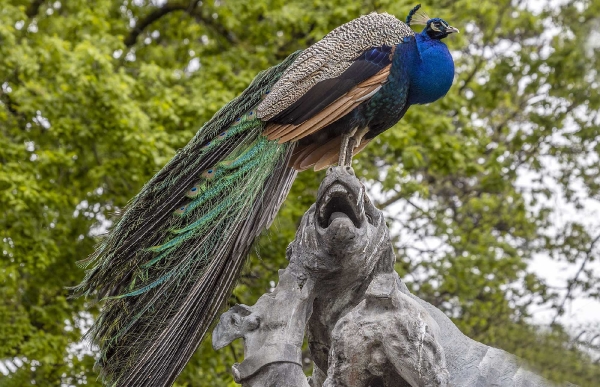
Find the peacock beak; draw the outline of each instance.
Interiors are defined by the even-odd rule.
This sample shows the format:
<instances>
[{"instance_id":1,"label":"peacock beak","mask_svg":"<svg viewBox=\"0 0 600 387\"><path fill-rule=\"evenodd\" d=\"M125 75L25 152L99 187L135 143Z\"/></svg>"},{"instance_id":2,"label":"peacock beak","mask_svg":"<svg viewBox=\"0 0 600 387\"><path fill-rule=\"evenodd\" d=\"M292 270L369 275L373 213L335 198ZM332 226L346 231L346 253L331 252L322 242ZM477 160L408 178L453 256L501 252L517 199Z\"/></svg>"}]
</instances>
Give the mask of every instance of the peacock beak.
<instances>
[{"instance_id":1,"label":"peacock beak","mask_svg":"<svg viewBox=\"0 0 600 387\"><path fill-rule=\"evenodd\" d=\"M453 33L459 33L459 30L457 28L450 26L449 25L446 29L446 31L448 34Z\"/></svg>"}]
</instances>

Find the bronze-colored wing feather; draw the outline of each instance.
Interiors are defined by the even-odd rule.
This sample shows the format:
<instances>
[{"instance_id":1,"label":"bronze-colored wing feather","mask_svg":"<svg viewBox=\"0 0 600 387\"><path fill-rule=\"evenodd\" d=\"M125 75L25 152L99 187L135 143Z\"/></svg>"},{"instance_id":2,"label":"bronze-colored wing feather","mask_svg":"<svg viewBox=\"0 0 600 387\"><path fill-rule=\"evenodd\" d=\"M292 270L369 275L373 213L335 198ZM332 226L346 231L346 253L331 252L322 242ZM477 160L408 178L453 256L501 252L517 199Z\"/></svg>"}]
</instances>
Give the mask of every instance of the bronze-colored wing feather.
<instances>
[{"instance_id":1,"label":"bronze-colored wing feather","mask_svg":"<svg viewBox=\"0 0 600 387\"><path fill-rule=\"evenodd\" d=\"M391 65L388 65L375 75L356 86L319 112L307 120L298 125L287 124L270 123L267 127L264 133L269 140L277 140L281 143L292 141L297 141L307 136L316 132L349 113L367 98L377 91L386 80L389 74Z\"/></svg>"},{"instance_id":2,"label":"bronze-colored wing feather","mask_svg":"<svg viewBox=\"0 0 600 387\"><path fill-rule=\"evenodd\" d=\"M341 142L341 136L338 136L322 144L315 143L304 146L298 146L290 161L289 165L298 171L303 171L312 167L317 171L324 169L338 161ZM363 138L361 142L353 151L354 156L364 149L371 139L365 139Z\"/></svg>"}]
</instances>

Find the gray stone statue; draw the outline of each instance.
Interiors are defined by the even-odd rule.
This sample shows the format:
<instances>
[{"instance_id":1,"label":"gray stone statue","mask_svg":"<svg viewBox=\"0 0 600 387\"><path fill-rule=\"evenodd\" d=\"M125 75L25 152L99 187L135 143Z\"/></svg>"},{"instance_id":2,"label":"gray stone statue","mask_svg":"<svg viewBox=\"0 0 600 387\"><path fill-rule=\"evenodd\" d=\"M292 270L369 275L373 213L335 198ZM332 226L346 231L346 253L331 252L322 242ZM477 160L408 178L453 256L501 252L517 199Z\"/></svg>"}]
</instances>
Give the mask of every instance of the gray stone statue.
<instances>
[{"instance_id":1,"label":"gray stone statue","mask_svg":"<svg viewBox=\"0 0 600 387\"><path fill-rule=\"evenodd\" d=\"M350 167L336 167L329 170L319 189L316 202L304 215L295 239L288 247L289 266L280 273L280 282L272 293L263 295L254 306L236 305L223 315L213 333L213 347L220 348L242 336L245 341L245 361L233 367L234 378L244 386L378 387L433 386L550 386L549 382L525 369L516 356L469 339L441 311L410 293L393 269L395 258L383 215L369 200L362 185ZM314 372L308 383L304 377L299 356L305 331L314 365Z\"/></svg>"},{"instance_id":2,"label":"gray stone statue","mask_svg":"<svg viewBox=\"0 0 600 387\"><path fill-rule=\"evenodd\" d=\"M265 294L252 306L236 305L223 314L213 332L212 341L214 349L220 349L238 338L243 338L245 359L241 364L235 364L232 368L234 380L246 387L274 387L295 386L310 387L303 372L301 352L307 318L311 314L313 281L309 278L298 279L288 270L279 270L279 283L273 292Z\"/></svg>"}]
</instances>

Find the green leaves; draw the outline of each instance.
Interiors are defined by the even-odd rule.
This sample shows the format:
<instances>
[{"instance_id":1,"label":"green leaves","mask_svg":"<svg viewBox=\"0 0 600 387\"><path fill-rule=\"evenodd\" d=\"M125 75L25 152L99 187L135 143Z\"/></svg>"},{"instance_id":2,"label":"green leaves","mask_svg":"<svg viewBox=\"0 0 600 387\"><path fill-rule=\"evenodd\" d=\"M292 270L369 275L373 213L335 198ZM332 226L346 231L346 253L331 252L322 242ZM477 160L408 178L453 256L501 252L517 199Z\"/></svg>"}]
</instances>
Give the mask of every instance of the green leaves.
<instances>
[{"instance_id":1,"label":"green leaves","mask_svg":"<svg viewBox=\"0 0 600 387\"><path fill-rule=\"evenodd\" d=\"M159 9L149 1L44 1L32 18L27 16L33 1L5 0L0 7L0 338L0 358L22 364L0 380L0 386L22 386L35 379L37 385L96 385L92 352L79 352L81 327L95 308L82 300L69 300L66 287L78 284L84 273L73 264L88 255L109 221L159 168L169 160L221 106L239 94L258 72L278 62L294 51L308 46L339 25L369 11L385 11L403 19L413 3L383 0L374 2L258 0L204 1L193 9L169 11L146 25L147 18ZM413 107L398 125L377 138L355 161L355 171L383 194L376 198L385 209L393 226L399 272L416 293L448 313L465 333L480 341L515 352L543 370L545 376L586 386L599 379L600 371L580 346L593 350L599 345L583 336L575 342L559 324L541 333L531 322L531 311L542 306L559 316L574 297L598 297L598 274L588 266L599 257L587 204L598 199L600 172L594 162L598 155L598 55L588 43L600 5L586 2L533 11L509 1L485 2L462 0L454 2L436 1L427 5L428 14L442 16L462 32L445 40L456 60L457 78L449 94L434 104ZM285 266L285 248L294 235L298 219L313 201L322 173L302 172L273 225L257 247L231 301L251 304L276 281L276 269ZM240 343L215 354L208 337L177 382L182 386L234 385L228 367L243 357ZM529 260L540 253L583 273L569 279L570 293L549 287L528 268ZM577 218L558 225L553 204L563 196L581 209ZM123 43L136 26L145 26L131 47Z\"/></svg>"}]
</instances>

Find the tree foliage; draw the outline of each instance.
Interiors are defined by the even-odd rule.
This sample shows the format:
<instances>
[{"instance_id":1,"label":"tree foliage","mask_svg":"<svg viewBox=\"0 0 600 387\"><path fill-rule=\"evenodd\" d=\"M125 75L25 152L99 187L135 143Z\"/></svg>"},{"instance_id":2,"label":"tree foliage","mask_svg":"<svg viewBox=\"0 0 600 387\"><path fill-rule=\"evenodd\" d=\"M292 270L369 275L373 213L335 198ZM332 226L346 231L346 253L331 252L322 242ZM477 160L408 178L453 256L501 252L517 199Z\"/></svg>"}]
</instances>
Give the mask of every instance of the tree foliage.
<instances>
[{"instance_id":1,"label":"tree foliage","mask_svg":"<svg viewBox=\"0 0 600 387\"><path fill-rule=\"evenodd\" d=\"M77 284L84 274L74 263L89 254L107 222L218 108L242 91L257 72L279 62L291 52L307 47L337 26L369 11L386 11L402 19L413 4L406 1L234 0L69 0L0 0L0 254L0 360L9 373L0 377L0 386L98 384L93 368L93 354L79 339L98 307L83 299L71 300L65 287ZM378 138L357 158L355 168L387 212L397 248L397 268L412 290L447 313L469 337L519 354L549 378L590 386L600 378L598 331L573 332L561 317L574 297L600 298L599 278L593 267L599 258L600 224L587 209L600 200L598 54L590 40L600 12L600 3L588 0L536 8L534 2L515 1L433 0L425 9L461 28L461 34L446 40L457 62L457 79L449 94L437 103L412 108L402 122ZM276 269L285 265L284 249L293 237L298 219L312 202L322 174L307 171L300 176L273 227L261 239L231 300L252 304L276 278ZM228 367L243 355L239 345L215 354L206 339L179 379L178 386L234 385ZM552 289L528 265L540 253L562 263L573 271L564 289ZM553 324L541 328L531 319L532 308L541 305L549 309ZM565 221L556 221L554 202L566 199L575 215Z\"/></svg>"}]
</instances>

